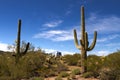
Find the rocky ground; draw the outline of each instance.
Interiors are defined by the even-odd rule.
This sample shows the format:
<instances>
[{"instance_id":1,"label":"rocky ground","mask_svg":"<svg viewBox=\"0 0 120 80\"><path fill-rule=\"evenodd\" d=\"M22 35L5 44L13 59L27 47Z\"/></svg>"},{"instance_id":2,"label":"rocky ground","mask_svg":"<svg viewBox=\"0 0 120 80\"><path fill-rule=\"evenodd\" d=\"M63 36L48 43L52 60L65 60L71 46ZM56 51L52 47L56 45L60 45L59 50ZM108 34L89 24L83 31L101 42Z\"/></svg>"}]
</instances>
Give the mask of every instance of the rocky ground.
<instances>
[{"instance_id":1,"label":"rocky ground","mask_svg":"<svg viewBox=\"0 0 120 80\"><path fill-rule=\"evenodd\" d=\"M72 80L98 80L100 79L90 78L85 78L81 77L78 75L75 77L77 78ZM51 78L47 78L44 80L55 80L56 77L49 77ZM64 80L69 80L66 78L61 78Z\"/></svg>"},{"instance_id":2,"label":"rocky ground","mask_svg":"<svg viewBox=\"0 0 120 80\"><path fill-rule=\"evenodd\" d=\"M77 75L75 76L76 78L72 80L98 80L100 79L92 78L84 78L80 76L82 75ZM70 73L70 71L71 71L77 68L81 68L80 67L74 66L69 66L69 70L71 70L67 72ZM45 80L56 80L54 79L58 76L54 77L45 78ZM62 80L69 80L66 78L62 78Z\"/></svg>"}]
</instances>

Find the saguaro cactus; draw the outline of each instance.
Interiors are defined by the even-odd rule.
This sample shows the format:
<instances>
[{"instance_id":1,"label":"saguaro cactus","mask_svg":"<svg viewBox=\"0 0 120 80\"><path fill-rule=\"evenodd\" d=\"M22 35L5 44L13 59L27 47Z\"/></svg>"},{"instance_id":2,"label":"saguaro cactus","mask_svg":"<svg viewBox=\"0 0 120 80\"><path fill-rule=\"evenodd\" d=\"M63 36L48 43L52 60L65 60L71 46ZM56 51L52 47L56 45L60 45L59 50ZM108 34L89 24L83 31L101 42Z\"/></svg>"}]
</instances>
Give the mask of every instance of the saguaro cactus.
<instances>
[{"instance_id":1,"label":"saguaro cactus","mask_svg":"<svg viewBox=\"0 0 120 80\"><path fill-rule=\"evenodd\" d=\"M84 6L81 7L81 39L80 39L80 44L78 43L78 39L77 39L77 33L76 33L76 30L74 29L74 42L75 42L75 45L79 50L81 50L81 68L82 68L82 71L81 72L84 73L87 72L87 64L86 64L86 61L87 61L87 51L89 51L93 49L96 43L96 39L97 39L97 31L94 32L94 39L91 45L89 46L89 42L88 42L88 35L87 32L85 31L85 16L84 16ZM81 44L81 45L80 45Z\"/></svg>"},{"instance_id":2,"label":"saguaro cactus","mask_svg":"<svg viewBox=\"0 0 120 80\"><path fill-rule=\"evenodd\" d=\"M20 41L21 29L21 20L19 20L18 25L18 31L16 44L16 54L12 56L15 56L16 62L16 64L19 60L19 58L25 55L29 47L29 43L30 45L29 41L26 46L26 48L24 52L20 52Z\"/></svg>"}]
</instances>

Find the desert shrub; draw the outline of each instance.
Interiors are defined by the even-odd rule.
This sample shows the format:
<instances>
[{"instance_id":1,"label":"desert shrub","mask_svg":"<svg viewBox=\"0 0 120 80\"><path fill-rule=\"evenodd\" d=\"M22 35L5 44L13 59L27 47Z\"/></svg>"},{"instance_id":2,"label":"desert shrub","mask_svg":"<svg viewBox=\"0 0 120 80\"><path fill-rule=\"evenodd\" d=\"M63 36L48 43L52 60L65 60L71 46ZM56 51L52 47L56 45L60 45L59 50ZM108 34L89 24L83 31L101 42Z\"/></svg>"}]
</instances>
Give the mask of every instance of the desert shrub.
<instances>
[{"instance_id":1,"label":"desert shrub","mask_svg":"<svg viewBox=\"0 0 120 80\"><path fill-rule=\"evenodd\" d=\"M50 69L48 73L47 72L47 77L57 76L56 75L58 74L56 72Z\"/></svg>"},{"instance_id":2,"label":"desert shrub","mask_svg":"<svg viewBox=\"0 0 120 80\"><path fill-rule=\"evenodd\" d=\"M120 51L113 53L108 55L107 57L106 55L105 62L104 66L110 69L116 69L120 70L120 56L119 58L120 54Z\"/></svg>"},{"instance_id":3,"label":"desert shrub","mask_svg":"<svg viewBox=\"0 0 120 80\"><path fill-rule=\"evenodd\" d=\"M1 55L0 56L0 77L2 78L2 77L6 78L4 77L12 78L12 80L27 78L34 76L35 76L39 73L36 73L37 69L44 67L43 63L45 62L45 55L42 53L38 53L39 52L35 53L29 53L22 57L16 65L15 60L15 58L10 54L6 54L8 53ZM0 79L1 80L3 79L1 79Z\"/></svg>"},{"instance_id":4,"label":"desert shrub","mask_svg":"<svg viewBox=\"0 0 120 80\"><path fill-rule=\"evenodd\" d=\"M80 54L75 54L73 55L65 55L63 60L69 65L72 66L77 66L78 62L80 59Z\"/></svg>"},{"instance_id":5,"label":"desert shrub","mask_svg":"<svg viewBox=\"0 0 120 80\"><path fill-rule=\"evenodd\" d=\"M119 55L120 57L120 51L116 51L118 52L115 52L111 54L109 54L109 55L105 57L103 68L102 70L101 68L100 79L103 80L119 80L120 78L120 60Z\"/></svg>"},{"instance_id":6,"label":"desert shrub","mask_svg":"<svg viewBox=\"0 0 120 80\"><path fill-rule=\"evenodd\" d=\"M78 59L77 66L81 67L81 60L79 60Z\"/></svg>"},{"instance_id":7,"label":"desert shrub","mask_svg":"<svg viewBox=\"0 0 120 80\"><path fill-rule=\"evenodd\" d=\"M73 71L72 69L72 74L79 75L80 73L80 69L74 69Z\"/></svg>"},{"instance_id":8,"label":"desert shrub","mask_svg":"<svg viewBox=\"0 0 120 80\"><path fill-rule=\"evenodd\" d=\"M0 80L16 80L11 77L7 76L2 76L1 75Z\"/></svg>"},{"instance_id":9,"label":"desert shrub","mask_svg":"<svg viewBox=\"0 0 120 80\"><path fill-rule=\"evenodd\" d=\"M9 69L10 65L8 64L14 64L14 59L12 58L11 57L9 54L2 54L4 55L0 55L0 77L5 76L10 76L11 74Z\"/></svg>"},{"instance_id":10,"label":"desert shrub","mask_svg":"<svg viewBox=\"0 0 120 80\"><path fill-rule=\"evenodd\" d=\"M66 72L62 72L58 75L61 77L66 77L70 75Z\"/></svg>"},{"instance_id":11,"label":"desert shrub","mask_svg":"<svg viewBox=\"0 0 120 80\"><path fill-rule=\"evenodd\" d=\"M33 68L32 71L32 76L36 76L47 77L55 76L56 74L54 67L54 65L46 61L46 57L49 55L43 54L42 53L41 57L38 57L38 59L36 54L36 57L34 59L30 59L33 60L30 62L33 62L29 64L32 64L31 68ZM39 56L39 55L38 54L38 56Z\"/></svg>"},{"instance_id":12,"label":"desert shrub","mask_svg":"<svg viewBox=\"0 0 120 80\"><path fill-rule=\"evenodd\" d=\"M57 74L54 70L53 68L53 71L51 67L51 69L46 68L48 67L45 67L41 68L37 71L39 75L39 76L46 77L50 77L58 75Z\"/></svg>"},{"instance_id":13,"label":"desert shrub","mask_svg":"<svg viewBox=\"0 0 120 80\"><path fill-rule=\"evenodd\" d=\"M82 73L82 77L87 78L93 77L93 72L87 72L83 74Z\"/></svg>"},{"instance_id":14,"label":"desert shrub","mask_svg":"<svg viewBox=\"0 0 120 80\"><path fill-rule=\"evenodd\" d=\"M87 68L88 72L91 72L95 75L92 76L96 77L99 76L99 73L103 66L103 62L104 63L101 58L101 57L94 55L89 55L87 59Z\"/></svg>"},{"instance_id":15,"label":"desert shrub","mask_svg":"<svg viewBox=\"0 0 120 80\"><path fill-rule=\"evenodd\" d=\"M112 70L108 71L104 70L105 71L101 71L100 76L100 80L120 80L120 70Z\"/></svg>"},{"instance_id":16,"label":"desert shrub","mask_svg":"<svg viewBox=\"0 0 120 80\"><path fill-rule=\"evenodd\" d=\"M71 80L71 78L69 77L67 77L67 80Z\"/></svg>"},{"instance_id":17,"label":"desert shrub","mask_svg":"<svg viewBox=\"0 0 120 80\"><path fill-rule=\"evenodd\" d=\"M32 78L32 80L44 80L44 78L42 77L36 77Z\"/></svg>"},{"instance_id":18,"label":"desert shrub","mask_svg":"<svg viewBox=\"0 0 120 80\"><path fill-rule=\"evenodd\" d=\"M34 53L34 56L32 53L28 53L28 54L22 57L17 65L15 69L17 69L13 71L15 72L14 76L17 72L18 74L16 76L20 74L22 78L23 77L27 78L33 76L38 76L37 70L40 68L44 67L44 64L43 66L45 59L45 55L42 53ZM21 75L22 74L24 75Z\"/></svg>"},{"instance_id":19,"label":"desert shrub","mask_svg":"<svg viewBox=\"0 0 120 80\"><path fill-rule=\"evenodd\" d=\"M63 71L68 71L68 67L60 62L57 63L56 71L59 73Z\"/></svg>"},{"instance_id":20,"label":"desert shrub","mask_svg":"<svg viewBox=\"0 0 120 80\"><path fill-rule=\"evenodd\" d=\"M59 76L54 79L56 80L62 80L62 77Z\"/></svg>"},{"instance_id":21,"label":"desert shrub","mask_svg":"<svg viewBox=\"0 0 120 80\"><path fill-rule=\"evenodd\" d=\"M71 73L69 77L68 76L67 80L71 80L76 79L76 75L73 73Z\"/></svg>"},{"instance_id":22,"label":"desert shrub","mask_svg":"<svg viewBox=\"0 0 120 80\"><path fill-rule=\"evenodd\" d=\"M51 54L47 54L47 56L46 60L49 64L53 65L51 64L56 64L57 60L58 62L57 57L54 56L56 55Z\"/></svg>"}]
</instances>

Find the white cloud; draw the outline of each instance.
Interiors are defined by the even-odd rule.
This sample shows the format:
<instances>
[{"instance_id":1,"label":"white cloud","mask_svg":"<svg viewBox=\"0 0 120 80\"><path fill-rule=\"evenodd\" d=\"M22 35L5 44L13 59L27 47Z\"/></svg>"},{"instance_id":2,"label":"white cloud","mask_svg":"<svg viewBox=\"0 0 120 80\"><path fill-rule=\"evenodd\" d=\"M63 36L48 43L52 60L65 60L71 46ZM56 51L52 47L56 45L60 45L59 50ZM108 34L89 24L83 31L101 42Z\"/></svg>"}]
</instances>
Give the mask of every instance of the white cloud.
<instances>
[{"instance_id":1,"label":"white cloud","mask_svg":"<svg viewBox=\"0 0 120 80\"><path fill-rule=\"evenodd\" d=\"M57 50L51 49L41 49L43 50L47 53L53 53L53 55L56 51L57 53Z\"/></svg>"},{"instance_id":2,"label":"white cloud","mask_svg":"<svg viewBox=\"0 0 120 80\"><path fill-rule=\"evenodd\" d=\"M88 31L91 32L95 31L95 30L99 32L97 33L103 33L101 34L105 33L118 32L120 32L119 28L120 30L120 17L113 16L101 17L103 16L98 16L95 14L91 14L91 16L85 21L87 21L86 24L87 22L86 26Z\"/></svg>"},{"instance_id":3,"label":"white cloud","mask_svg":"<svg viewBox=\"0 0 120 80\"><path fill-rule=\"evenodd\" d=\"M59 25L64 21L61 20L56 20L58 21L54 21L48 22L44 24L43 25L43 26L53 28L53 27L57 27Z\"/></svg>"},{"instance_id":4,"label":"white cloud","mask_svg":"<svg viewBox=\"0 0 120 80\"><path fill-rule=\"evenodd\" d=\"M37 33L39 34L34 35L34 38L40 38L49 39L53 41L61 41L72 40L73 38L73 34L72 36L73 32L72 30L64 31L66 30L51 30L49 31L44 31L41 33Z\"/></svg>"},{"instance_id":5,"label":"white cloud","mask_svg":"<svg viewBox=\"0 0 120 80\"><path fill-rule=\"evenodd\" d=\"M60 50L50 49L41 49L43 50L47 53L51 53L55 55L56 55L57 51L58 51ZM74 54L74 52L64 51L59 51L63 54L61 55L70 54Z\"/></svg>"},{"instance_id":6,"label":"white cloud","mask_svg":"<svg viewBox=\"0 0 120 80\"><path fill-rule=\"evenodd\" d=\"M95 13L91 13L89 19L88 17L87 21L91 22L96 20L97 19L97 15Z\"/></svg>"},{"instance_id":7,"label":"white cloud","mask_svg":"<svg viewBox=\"0 0 120 80\"><path fill-rule=\"evenodd\" d=\"M88 52L88 55L93 54L100 56L106 56L112 52L105 50L97 50L99 51L94 51Z\"/></svg>"},{"instance_id":8,"label":"white cloud","mask_svg":"<svg viewBox=\"0 0 120 80\"><path fill-rule=\"evenodd\" d=\"M110 35L106 37L106 36L103 38L97 39L97 42L105 42L106 41L115 39L120 37L120 35L116 34L112 35Z\"/></svg>"},{"instance_id":9,"label":"white cloud","mask_svg":"<svg viewBox=\"0 0 120 80\"><path fill-rule=\"evenodd\" d=\"M97 55L101 56L105 56L111 53L109 52L111 51L106 51L108 50L104 51L106 50L101 51L103 50L99 51L98 50Z\"/></svg>"},{"instance_id":10,"label":"white cloud","mask_svg":"<svg viewBox=\"0 0 120 80\"><path fill-rule=\"evenodd\" d=\"M66 11L65 15L67 15L71 14L71 12L73 11L69 10L67 11Z\"/></svg>"},{"instance_id":11,"label":"white cloud","mask_svg":"<svg viewBox=\"0 0 120 80\"><path fill-rule=\"evenodd\" d=\"M108 40L108 38L100 38L102 39L97 39L97 42L104 42Z\"/></svg>"},{"instance_id":12,"label":"white cloud","mask_svg":"<svg viewBox=\"0 0 120 80\"><path fill-rule=\"evenodd\" d=\"M111 47L119 47L120 49L120 42L118 43L112 43L106 44L106 46Z\"/></svg>"},{"instance_id":13,"label":"white cloud","mask_svg":"<svg viewBox=\"0 0 120 80\"><path fill-rule=\"evenodd\" d=\"M8 44L0 42L0 50L5 51L11 51L9 50L8 50L7 46L8 48Z\"/></svg>"}]
</instances>

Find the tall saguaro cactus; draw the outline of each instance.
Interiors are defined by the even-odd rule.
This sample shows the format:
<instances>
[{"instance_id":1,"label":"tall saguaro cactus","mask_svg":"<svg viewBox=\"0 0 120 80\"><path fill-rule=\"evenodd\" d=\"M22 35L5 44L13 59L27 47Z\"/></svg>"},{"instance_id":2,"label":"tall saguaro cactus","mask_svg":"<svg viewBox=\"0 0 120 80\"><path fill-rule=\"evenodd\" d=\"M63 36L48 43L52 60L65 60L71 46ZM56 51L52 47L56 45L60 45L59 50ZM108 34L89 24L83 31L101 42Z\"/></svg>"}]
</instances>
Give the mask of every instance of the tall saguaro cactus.
<instances>
[{"instance_id":1,"label":"tall saguaro cactus","mask_svg":"<svg viewBox=\"0 0 120 80\"><path fill-rule=\"evenodd\" d=\"M76 30L74 28L74 39L75 45L80 51L81 49L81 63L82 73L83 73L87 72L87 63L86 65L87 57L87 51L91 51L94 47L96 43L97 35L97 31L94 32L94 38L92 43L89 47L88 36L88 35L86 31L85 30L85 21L84 10L84 6L82 6L81 9L81 34L80 45L78 42Z\"/></svg>"},{"instance_id":2,"label":"tall saguaro cactus","mask_svg":"<svg viewBox=\"0 0 120 80\"><path fill-rule=\"evenodd\" d=\"M21 31L21 20L19 20L18 25L18 31L16 44L16 54L14 55L16 60L16 64L18 62L20 57L24 56L26 54L29 47L29 43L30 45L29 41L26 46L26 48L24 52L20 52L20 43Z\"/></svg>"}]
</instances>

